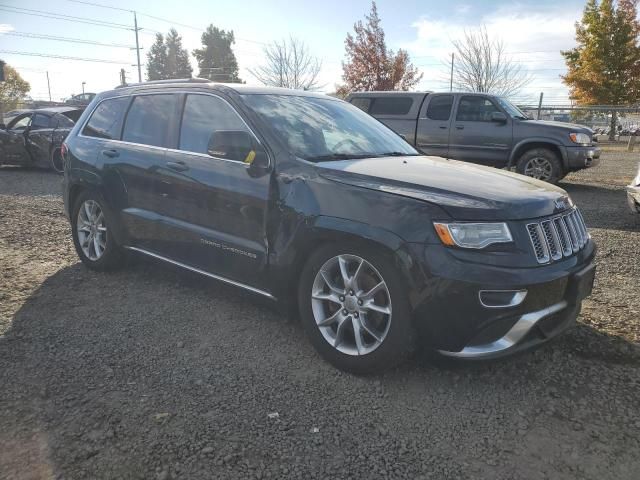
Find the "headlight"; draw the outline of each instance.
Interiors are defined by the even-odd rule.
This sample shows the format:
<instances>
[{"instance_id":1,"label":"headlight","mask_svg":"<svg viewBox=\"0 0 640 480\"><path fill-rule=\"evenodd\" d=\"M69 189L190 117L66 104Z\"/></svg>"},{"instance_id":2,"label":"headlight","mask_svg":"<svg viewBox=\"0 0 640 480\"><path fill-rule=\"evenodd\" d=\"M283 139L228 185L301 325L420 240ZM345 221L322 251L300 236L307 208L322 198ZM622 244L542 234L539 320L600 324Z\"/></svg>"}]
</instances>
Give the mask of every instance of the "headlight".
<instances>
[{"instance_id":1,"label":"headlight","mask_svg":"<svg viewBox=\"0 0 640 480\"><path fill-rule=\"evenodd\" d=\"M489 245L497 243L507 243L513 240L512 236L508 227L505 223L433 223L439 237L445 245L466 248L481 249Z\"/></svg>"},{"instance_id":2,"label":"headlight","mask_svg":"<svg viewBox=\"0 0 640 480\"><path fill-rule=\"evenodd\" d=\"M572 142L575 143L583 145L589 145L591 142L591 138L588 134L582 133L571 133L569 136Z\"/></svg>"}]
</instances>

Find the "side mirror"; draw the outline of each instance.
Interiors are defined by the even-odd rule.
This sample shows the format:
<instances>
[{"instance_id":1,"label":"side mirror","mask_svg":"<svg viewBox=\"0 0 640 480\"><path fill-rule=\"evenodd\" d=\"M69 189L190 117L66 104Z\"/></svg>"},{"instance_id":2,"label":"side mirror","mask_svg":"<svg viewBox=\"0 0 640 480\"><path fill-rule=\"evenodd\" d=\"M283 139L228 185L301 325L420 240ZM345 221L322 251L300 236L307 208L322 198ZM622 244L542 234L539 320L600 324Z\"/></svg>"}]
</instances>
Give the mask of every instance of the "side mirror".
<instances>
[{"instance_id":1,"label":"side mirror","mask_svg":"<svg viewBox=\"0 0 640 480\"><path fill-rule=\"evenodd\" d=\"M506 123L507 121L507 116L502 112L492 112L490 118L491 122L500 123Z\"/></svg>"},{"instance_id":2,"label":"side mirror","mask_svg":"<svg viewBox=\"0 0 640 480\"><path fill-rule=\"evenodd\" d=\"M258 161L263 161L259 157L264 156L266 160L266 155L261 155L258 153L263 153L263 149L249 132L241 130L219 130L212 133L208 144L207 152L210 156L252 164Z\"/></svg>"}]
</instances>

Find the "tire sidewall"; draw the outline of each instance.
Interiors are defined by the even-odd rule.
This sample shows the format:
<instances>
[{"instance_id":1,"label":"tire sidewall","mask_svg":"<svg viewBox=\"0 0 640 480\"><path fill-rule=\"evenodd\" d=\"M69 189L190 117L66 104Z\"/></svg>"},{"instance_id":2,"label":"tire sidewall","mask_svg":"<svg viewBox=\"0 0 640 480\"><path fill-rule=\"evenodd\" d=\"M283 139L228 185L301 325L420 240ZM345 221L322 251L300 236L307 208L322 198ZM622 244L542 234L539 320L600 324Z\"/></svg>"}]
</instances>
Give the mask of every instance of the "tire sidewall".
<instances>
[{"instance_id":1,"label":"tire sidewall","mask_svg":"<svg viewBox=\"0 0 640 480\"><path fill-rule=\"evenodd\" d=\"M549 161L552 167L552 172L550 180L540 180L549 183L555 184L564 177L564 172L558 156L550 150L542 148L537 149L532 149L525 152L518 161L516 169L517 173L524 175L526 165L533 157L542 157Z\"/></svg>"},{"instance_id":2,"label":"tire sidewall","mask_svg":"<svg viewBox=\"0 0 640 480\"><path fill-rule=\"evenodd\" d=\"M411 322L409 300L401 276L390 255L376 248L354 244L342 245L333 244L320 248L311 255L301 273L298 291L298 303L303 326L310 341L323 358L339 369L356 374L370 374L380 372L404 361L413 350L415 338ZM341 254L357 255L373 265L383 278L389 290L393 311L390 328L382 344L372 352L361 356L347 355L337 350L327 342L317 325L312 311L311 294L313 283L317 273L327 260Z\"/></svg>"},{"instance_id":3,"label":"tire sidewall","mask_svg":"<svg viewBox=\"0 0 640 480\"><path fill-rule=\"evenodd\" d=\"M72 237L75 249L81 261L87 266L92 269L101 271L114 269L120 265L122 258L122 252L120 246L117 245L112 233L115 222L114 217L100 194L94 191L85 191L80 194L76 200L73 207L70 220L72 232ZM97 260L92 260L87 257L80 246L77 229L77 220L80 208L88 200L92 200L98 203L103 213L107 229L106 236L106 247L102 256Z\"/></svg>"}]
</instances>

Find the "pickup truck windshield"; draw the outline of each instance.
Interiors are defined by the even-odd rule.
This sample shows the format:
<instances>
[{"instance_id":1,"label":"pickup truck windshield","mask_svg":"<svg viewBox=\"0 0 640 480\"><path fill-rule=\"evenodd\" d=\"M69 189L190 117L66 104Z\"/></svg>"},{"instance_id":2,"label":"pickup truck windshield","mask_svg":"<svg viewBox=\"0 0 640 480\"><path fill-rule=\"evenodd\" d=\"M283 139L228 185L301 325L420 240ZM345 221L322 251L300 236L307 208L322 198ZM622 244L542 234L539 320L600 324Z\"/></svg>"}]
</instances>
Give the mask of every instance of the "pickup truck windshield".
<instances>
[{"instance_id":1,"label":"pickup truck windshield","mask_svg":"<svg viewBox=\"0 0 640 480\"><path fill-rule=\"evenodd\" d=\"M292 153L301 158L311 161L322 161L390 156L395 155L419 155L417 151L398 135L359 109L347 103L330 99L290 95L258 94L246 94L242 96L245 104L264 119L284 141Z\"/></svg>"},{"instance_id":2,"label":"pickup truck windshield","mask_svg":"<svg viewBox=\"0 0 640 480\"><path fill-rule=\"evenodd\" d=\"M498 97L497 100L500 105L512 118L516 118L528 121L529 117L517 107L504 98Z\"/></svg>"}]
</instances>

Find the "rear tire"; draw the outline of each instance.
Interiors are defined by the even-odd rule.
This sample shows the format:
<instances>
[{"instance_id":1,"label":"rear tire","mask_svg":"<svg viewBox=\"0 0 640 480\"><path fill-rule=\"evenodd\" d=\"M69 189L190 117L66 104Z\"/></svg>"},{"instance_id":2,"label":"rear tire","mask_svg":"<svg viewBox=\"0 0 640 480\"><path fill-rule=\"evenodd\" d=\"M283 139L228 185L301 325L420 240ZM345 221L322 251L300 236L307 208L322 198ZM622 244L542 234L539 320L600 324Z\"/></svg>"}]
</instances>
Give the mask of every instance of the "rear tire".
<instances>
[{"instance_id":1,"label":"rear tire","mask_svg":"<svg viewBox=\"0 0 640 480\"><path fill-rule=\"evenodd\" d=\"M88 267L94 270L101 271L113 270L123 265L124 255L122 248L117 244L112 233L115 222L114 217L100 194L92 191L85 191L78 196L71 213L72 237L76 251L81 261Z\"/></svg>"},{"instance_id":2,"label":"rear tire","mask_svg":"<svg viewBox=\"0 0 640 480\"><path fill-rule=\"evenodd\" d=\"M555 184L564 176L564 172L560 160L555 152L545 148L534 148L523 153L518 160L516 167L517 173L550 183Z\"/></svg>"},{"instance_id":3,"label":"rear tire","mask_svg":"<svg viewBox=\"0 0 640 480\"><path fill-rule=\"evenodd\" d=\"M52 150L50 157L50 162L52 170L57 173L62 174L64 170L63 167L63 161L61 153L61 148L56 148Z\"/></svg>"},{"instance_id":4,"label":"rear tire","mask_svg":"<svg viewBox=\"0 0 640 480\"><path fill-rule=\"evenodd\" d=\"M312 344L323 358L339 369L356 374L377 373L399 364L414 350L415 337L411 320L411 312L407 291L399 271L390 255L379 249L357 244L338 245L332 244L320 248L312 254L301 273L298 292L298 302L303 326Z\"/></svg>"}]
</instances>

